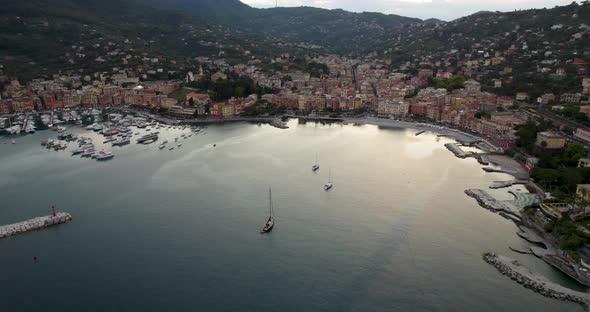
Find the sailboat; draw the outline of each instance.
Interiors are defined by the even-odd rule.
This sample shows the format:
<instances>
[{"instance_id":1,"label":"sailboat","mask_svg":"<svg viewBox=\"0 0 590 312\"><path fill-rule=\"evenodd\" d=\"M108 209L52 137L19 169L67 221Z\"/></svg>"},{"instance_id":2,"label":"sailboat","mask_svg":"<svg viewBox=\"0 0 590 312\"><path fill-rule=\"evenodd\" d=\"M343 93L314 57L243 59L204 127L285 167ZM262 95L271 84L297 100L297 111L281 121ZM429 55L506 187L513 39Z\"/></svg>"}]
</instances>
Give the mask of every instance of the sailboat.
<instances>
[{"instance_id":1,"label":"sailboat","mask_svg":"<svg viewBox=\"0 0 590 312\"><path fill-rule=\"evenodd\" d=\"M319 168L319 166L317 158L317 152L316 155L316 159L315 163L312 167L312 171L314 172L318 170Z\"/></svg>"},{"instance_id":2,"label":"sailboat","mask_svg":"<svg viewBox=\"0 0 590 312\"><path fill-rule=\"evenodd\" d=\"M271 191L271 187L269 185L269 217L263 228L261 229L261 233L266 233L270 232L273 228L274 227L273 208Z\"/></svg>"},{"instance_id":3,"label":"sailboat","mask_svg":"<svg viewBox=\"0 0 590 312\"><path fill-rule=\"evenodd\" d=\"M333 184L331 180L331 168L329 171L329 177L328 181L324 186L324 190L326 191L330 190L333 186Z\"/></svg>"}]
</instances>

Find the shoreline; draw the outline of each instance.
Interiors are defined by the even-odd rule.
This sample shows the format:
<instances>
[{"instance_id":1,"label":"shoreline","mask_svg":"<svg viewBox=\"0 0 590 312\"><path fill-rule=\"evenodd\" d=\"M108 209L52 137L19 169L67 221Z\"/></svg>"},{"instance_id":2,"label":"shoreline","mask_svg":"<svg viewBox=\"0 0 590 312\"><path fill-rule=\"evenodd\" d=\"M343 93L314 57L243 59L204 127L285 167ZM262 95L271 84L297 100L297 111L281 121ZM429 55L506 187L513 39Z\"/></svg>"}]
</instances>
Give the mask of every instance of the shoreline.
<instances>
[{"instance_id":1,"label":"shoreline","mask_svg":"<svg viewBox=\"0 0 590 312\"><path fill-rule=\"evenodd\" d=\"M462 144L473 144L478 142L482 144L476 144L476 147L488 153L502 153L501 149L490 142L488 140L477 135L468 133L458 129L449 128L444 126L436 125L415 121L406 121L372 117L367 117L363 118L343 118L344 122L363 125L362 124L374 125L386 128L411 129L421 131L426 131L436 133L440 136L448 137L457 141Z\"/></svg>"}]
</instances>

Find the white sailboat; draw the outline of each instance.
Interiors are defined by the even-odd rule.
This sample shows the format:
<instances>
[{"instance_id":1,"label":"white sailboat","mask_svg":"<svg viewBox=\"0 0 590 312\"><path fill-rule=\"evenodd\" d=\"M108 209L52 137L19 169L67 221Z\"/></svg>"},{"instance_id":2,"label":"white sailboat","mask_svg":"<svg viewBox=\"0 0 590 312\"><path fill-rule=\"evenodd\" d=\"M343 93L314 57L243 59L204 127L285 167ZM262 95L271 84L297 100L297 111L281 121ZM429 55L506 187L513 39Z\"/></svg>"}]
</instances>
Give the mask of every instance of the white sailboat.
<instances>
[{"instance_id":1,"label":"white sailboat","mask_svg":"<svg viewBox=\"0 0 590 312\"><path fill-rule=\"evenodd\" d=\"M324 186L324 190L326 191L330 190L333 186L332 180L331 177L331 168L329 171L329 177L328 181Z\"/></svg>"},{"instance_id":2,"label":"white sailboat","mask_svg":"<svg viewBox=\"0 0 590 312\"><path fill-rule=\"evenodd\" d=\"M316 154L316 159L315 163L312 167L312 170L313 172L317 171L320 167L319 168L317 153Z\"/></svg>"}]
</instances>

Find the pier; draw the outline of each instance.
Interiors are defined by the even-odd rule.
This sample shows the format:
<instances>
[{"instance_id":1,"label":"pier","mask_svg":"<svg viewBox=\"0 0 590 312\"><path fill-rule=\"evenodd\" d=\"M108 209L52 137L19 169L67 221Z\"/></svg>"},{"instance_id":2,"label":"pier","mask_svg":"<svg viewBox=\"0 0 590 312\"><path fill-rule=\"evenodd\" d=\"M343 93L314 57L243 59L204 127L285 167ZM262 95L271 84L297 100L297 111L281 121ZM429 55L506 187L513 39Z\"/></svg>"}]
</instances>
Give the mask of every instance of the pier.
<instances>
[{"instance_id":1,"label":"pier","mask_svg":"<svg viewBox=\"0 0 590 312\"><path fill-rule=\"evenodd\" d=\"M520 221L520 209L515 205L509 201L501 201L497 200L483 190L479 189L469 189L464 192L469 196L475 198L481 207L485 208L494 212L503 212L506 214L511 215Z\"/></svg>"},{"instance_id":2,"label":"pier","mask_svg":"<svg viewBox=\"0 0 590 312\"><path fill-rule=\"evenodd\" d=\"M20 222L2 226L0 226L0 238L5 238L19 234L36 230L42 229L51 226L66 223L72 220L72 216L68 213L63 212L59 212L48 216L39 217Z\"/></svg>"},{"instance_id":3,"label":"pier","mask_svg":"<svg viewBox=\"0 0 590 312\"><path fill-rule=\"evenodd\" d=\"M520 179L511 179L513 180L501 181L494 181L494 183L489 187L492 189L497 189L502 188L509 187L513 185L520 184L527 184L528 182L528 180Z\"/></svg>"},{"instance_id":4,"label":"pier","mask_svg":"<svg viewBox=\"0 0 590 312\"><path fill-rule=\"evenodd\" d=\"M471 153L467 153L460 148L457 143L448 143L444 145L444 146L453 153L456 157L461 158L465 158L471 155Z\"/></svg>"},{"instance_id":5,"label":"pier","mask_svg":"<svg viewBox=\"0 0 590 312\"><path fill-rule=\"evenodd\" d=\"M515 252L522 254L532 254L532 252L530 251L523 250L509 246L509 249Z\"/></svg>"}]
</instances>

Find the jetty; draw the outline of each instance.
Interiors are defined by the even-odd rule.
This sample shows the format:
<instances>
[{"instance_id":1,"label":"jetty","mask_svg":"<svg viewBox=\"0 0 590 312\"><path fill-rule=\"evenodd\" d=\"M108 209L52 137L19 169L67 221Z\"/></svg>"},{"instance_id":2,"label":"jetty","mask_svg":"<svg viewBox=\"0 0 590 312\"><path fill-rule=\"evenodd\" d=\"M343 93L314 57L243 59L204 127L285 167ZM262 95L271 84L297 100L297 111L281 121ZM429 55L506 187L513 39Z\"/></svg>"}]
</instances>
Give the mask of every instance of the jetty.
<instances>
[{"instance_id":1,"label":"jetty","mask_svg":"<svg viewBox=\"0 0 590 312\"><path fill-rule=\"evenodd\" d=\"M284 122L280 119L276 118L277 119L273 119L270 123L271 126L281 129L286 129L290 127Z\"/></svg>"},{"instance_id":2,"label":"jetty","mask_svg":"<svg viewBox=\"0 0 590 312\"><path fill-rule=\"evenodd\" d=\"M476 199L480 206L494 212L503 212L506 214L511 215L520 221L520 210L515 204L508 201L501 201L497 200L485 191L480 189L469 189L465 190L465 194Z\"/></svg>"},{"instance_id":3,"label":"jetty","mask_svg":"<svg viewBox=\"0 0 590 312\"><path fill-rule=\"evenodd\" d=\"M509 246L509 249L515 252L522 254L532 254L532 252L531 251L523 250Z\"/></svg>"},{"instance_id":4,"label":"jetty","mask_svg":"<svg viewBox=\"0 0 590 312\"><path fill-rule=\"evenodd\" d=\"M456 157L461 158L465 158L471 155L473 153L467 153L461 149L457 143L448 143L444 145L444 146L453 153Z\"/></svg>"},{"instance_id":5,"label":"jetty","mask_svg":"<svg viewBox=\"0 0 590 312\"><path fill-rule=\"evenodd\" d=\"M501 181L493 181L495 182L491 185L490 186L491 189L497 189L502 188L509 187L513 185L520 184L526 184L530 181L523 179L511 179L513 180Z\"/></svg>"},{"instance_id":6,"label":"jetty","mask_svg":"<svg viewBox=\"0 0 590 312\"><path fill-rule=\"evenodd\" d=\"M557 284L538 274L532 272L517 261L507 257L490 252L483 253L483 260L494 267L502 274L508 277L522 285L526 288L530 289L546 297L564 301L568 301L580 304L586 311L590 311L590 296L586 293L575 291Z\"/></svg>"},{"instance_id":7,"label":"jetty","mask_svg":"<svg viewBox=\"0 0 590 312\"><path fill-rule=\"evenodd\" d=\"M68 213L64 212L59 212L48 216L44 216L35 218L20 222L2 226L0 226L0 238L5 238L19 234L36 230L42 229L51 226L66 223L72 220L72 216Z\"/></svg>"}]
</instances>

